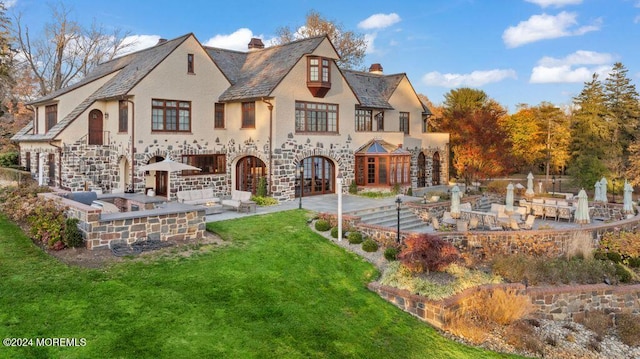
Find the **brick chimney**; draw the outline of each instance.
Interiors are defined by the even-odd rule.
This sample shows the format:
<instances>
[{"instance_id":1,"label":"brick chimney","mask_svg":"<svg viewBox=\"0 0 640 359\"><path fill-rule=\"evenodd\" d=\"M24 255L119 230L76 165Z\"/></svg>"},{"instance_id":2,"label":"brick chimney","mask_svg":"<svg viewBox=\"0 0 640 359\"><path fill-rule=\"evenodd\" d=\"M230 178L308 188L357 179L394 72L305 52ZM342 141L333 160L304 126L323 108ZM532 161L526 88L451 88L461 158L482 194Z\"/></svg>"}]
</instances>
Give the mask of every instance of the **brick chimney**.
<instances>
[{"instance_id":1,"label":"brick chimney","mask_svg":"<svg viewBox=\"0 0 640 359\"><path fill-rule=\"evenodd\" d=\"M380 63L375 63L371 65L369 69L369 72L375 74L381 74L383 73L383 69Z\"/></svg>"},{"instance_id":2,"label":"brick chimney","mask_svg":"<svg viewBox=\"0 0 640 359\"><path fill-rule=\"evenodd\" d=\"M161 44L167 42L167 39L163 38L160 38L157 43L156 46Z\"/></svg>"},{"instance_id":3,"label":"brick chimney","mask_svg":"<svg viewBox=\"0 0 640 359\"><path fill-rule=\"evenodd\" d=\"M252 51L260 49L264 49L265 46L264 45L261 39L257 38L252 38L249 43L248 46L249 51Z\"/></svg>"}]
</instances>

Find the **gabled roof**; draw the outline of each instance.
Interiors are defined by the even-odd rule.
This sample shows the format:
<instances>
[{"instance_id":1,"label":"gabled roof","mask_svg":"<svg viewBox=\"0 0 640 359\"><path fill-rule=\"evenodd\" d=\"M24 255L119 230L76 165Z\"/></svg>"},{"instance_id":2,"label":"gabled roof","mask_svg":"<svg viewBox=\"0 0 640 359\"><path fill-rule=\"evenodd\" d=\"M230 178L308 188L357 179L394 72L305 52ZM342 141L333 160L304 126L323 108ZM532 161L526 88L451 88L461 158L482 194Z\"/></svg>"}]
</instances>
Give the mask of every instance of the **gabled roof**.
<instances>
[{"instance_id":1,"label":"gabled roof","mask_svg":"<svg viewBox=\"0 0 640 359\"><path fill-rule=\"evenodd\" d=\"M91 95L85 99L45 134L30 134L26 131L21 130L13 136L12 140L51 141L65 128L82 113L88 109L95 101L99 100L124 96L155 68L162 61L189 37L194 34L188 34L180 37L157 45L98 65L92 73L79 82L31 102L31 104L37 104L49 102L62 95L98 79L117 71L119 72Z\"/></svg>"},{"instance_id":2,"label":"gabled roof","mask_svg":"<svg viewBox=\"0 0 640 359\"><path fill-rule=\"evenodd\" d=\"M388 101L402 80L407 75L403 74L382 75L350 70L342 70L343 74L359 100L362 107L384 109L393 109Z\"/></svg>"},{"instance_id":3,"label":"gabled roof","mask_svg":"<svg viewBox=\"0 0 640 359\"><path fill-rule=\"evenodd\" d=\"M272 92L303 56L311 53L328 37L324 36L319 36L295 41L285 44L266 48L245 53L215 48L205 48L209 54L232 84L220 97L219 101L235 101L245 99L255 99L270 96Z\"/></svg>"}]
</instances>

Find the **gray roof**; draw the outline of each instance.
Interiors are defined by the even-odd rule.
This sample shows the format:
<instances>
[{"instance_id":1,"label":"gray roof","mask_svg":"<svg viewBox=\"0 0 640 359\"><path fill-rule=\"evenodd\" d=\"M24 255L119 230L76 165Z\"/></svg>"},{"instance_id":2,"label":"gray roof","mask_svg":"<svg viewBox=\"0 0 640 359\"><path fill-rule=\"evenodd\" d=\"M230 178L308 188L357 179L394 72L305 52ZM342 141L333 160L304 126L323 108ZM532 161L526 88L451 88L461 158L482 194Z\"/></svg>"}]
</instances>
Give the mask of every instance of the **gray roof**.
<instances>
[{"instance_id":1,"label":"gray roof","mask_svg":"<svg viewBox=\"0 0 640 359\"><path fill-rule=\"evenodd\" d=\"M65 128L82 113L88 109L95 101L99 100L124 96L184 41L193 34L188 34L180 37L157 45L98 65L92 73L79 82L31 102L33 104L46 103L62 95L100 78L119 70L119 72L96 91L84 100L45 134L30 134L26 127L32 127L31 123L13 136L12 140L48 141L53 139Z\"/></svg>"},{"instance_id":2,"label":"gray roof","mask_svg":"<svg viewBox=\"0 0 640 359\"><path fill-rule=\"evenodd\" d=\"M401 81L407 75L403 74L383 75L349 70L342 70L343 74L359 100L362 107L384 109L394 109L388 102L393 93Z\"/></svg>"},{"instance_id":3,"label":"gray roof","mask_svg":"<svg viewBox=\"0 0 640 359\"><path fill-rule=\"evenodd\" d=\"M240 53L228 50L213 48L206 48L210 55L232 84L220 97L219 101L236 101L246 99L253 99L271 96L272 92L293 67L304 55L312 53L327 37L320 36L295 41L282 45L270 47L245 53Z\"/></svg>"}]
</instances>

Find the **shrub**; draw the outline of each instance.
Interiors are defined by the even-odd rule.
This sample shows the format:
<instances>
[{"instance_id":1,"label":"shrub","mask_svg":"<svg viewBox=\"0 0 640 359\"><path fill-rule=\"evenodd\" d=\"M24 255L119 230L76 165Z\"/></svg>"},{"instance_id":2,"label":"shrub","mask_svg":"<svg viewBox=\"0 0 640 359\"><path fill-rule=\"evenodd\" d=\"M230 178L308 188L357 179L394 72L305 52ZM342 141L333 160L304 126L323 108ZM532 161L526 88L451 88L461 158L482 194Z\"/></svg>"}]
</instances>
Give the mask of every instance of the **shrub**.
<instances>
[{"instance_id":1,"label":"shrub","mask_svg":"<svg viewBox=\"0 0 640 359\"><path fill-rule=\"evenodd\" d=\"M612 326L612 322L611 317L602 311L591 311L585 313L584 319L577 321L587 328L592 331L600 337L604 337L607 333L608 329Z\"/></svg>"},{"instance_id":2,"label":"shrub","mask_svg":"<svg viewBox=\"0 0 640 359\"><path fill-rule=\"evenodd\" d=\"M366 239L362 244L362 249L367 252L376 252L378 249L378 245L375 241L371 239Z\"/></svg>"},{"instance_id":3,"label":"shrub","mask_svg":"<svg viewBox=\"0 0 640 359\"><path fill-rule=\"evenodd\" d=\"M78 227L79 219L75 218L67 218L65 225L64 236L63 241L66 246L72 248L81 247L83 243L82 233Z\"/></svg>"},{"instance_id":4,"label":"shrub","mask_svg":"<svg viewBox=\"0 0 640 359\"><path fill-rule=\"evenodd\" d=\"M315 225L315 229L318 231L325 232L331 229L331 225L330 224L327 220L321 219L320 219L316 221Z\"/></svg>"},{"instance_id":5,"label":"shrub","mask_svg":"<svg viewBox=\"0 0 640 359\"><path fill-rule=\"evenodd\" d=\"M529 325L527 321L520 320L511 324L505 332L506 337L505 338L506 342L517 348L526 350L539 355L544 355L544 344L535 333L534 328ZM553 339L547 338L547 342L554 343Z\"/></svg>"},{"instance_id":6,"label":"shrub","mask_svg":"<svg viewBox=\"0 0 640 359\"><path fill-rule=\"evenodd\" d=\"M406 195L409 196L413 196L413 192L411 187L409 187L406 192Z\"/></svg>"},{"instance_id":7,"label":"shrub","mask_svg":"<svg viewBox=\"0 0 640 359\"><path fill-rule=\"evenodd\" d=\"M258 181L256 189L256 196L261 197L266 197L267 195L267 181L266 177L263 176L258 179Z\"/></svg>"},{"instance_id":8,"label":"shrub","mask_svg":"<svg viewBox=\"0 0 640 359\"><path fill-rule=\"evenodd\" d=\"M34 240L41 242L51 248L53 248L56 242L62 242L63 234L63 230L65 222L64 213L62 210L57 208L53 201L48 200L37 204L32 215L27 219L30 226L30 232Z\"/></svg>"},{"instance_id":9,"label":"shrub","mask_svg":"<svg viewBox=\"0 0 640 359\"><path fill-rule=\"evenodd\" d=\"M17 152L8 152L0 154L0 166L2 167L17 168L19 164L19 153Z\"/></svg>"},{"instance_id":10,"label":"shrub","mask_svg":"<svg viewBox=\"0 0 640 359\"><path fill-rule=\"evenodd\" d=\"M640 257L635 257L627 259L628 263L629 266L633 268L639 268L640 266Z\"/></svg>"},{"instance_id":11,"label":"shrub","mask_svg":"<svg viewBox=\"0 0 640 359\"><path fill-rule=\"evenodd\" d=\"M277 200L271 197L256 196L252 196L251 199L253 201L259 206L269 206L278 204Z\"/></svg>"},{"instance_id":12,"label":"shrub","mask_svg":"<svg viewBox=\"0 0 640 359\"><path fill-rule=\"evenodd\" d=\"M520 295L517 290L510 288L504 289L500 288L491 290L479 290L461 301L460 305L462 313L467 313L481 321L503 325L508 325L517 321L529 314L532 310L532 306L527 295Z\"/></svg>"},{"instance_id":13,"label":"shrub","mask_svg":"<svg viewBox=\"0 0 640 359\"><path fill-rule=\"evenodd\" d=\"M623 283L627 283L631 282L632 278L632 275L627 268L623 265L619 263L615 263L615 274L618 280Z\"/></svg>"},{"instance_id":14,"label":"shrub","mask_svg":"<svg viewBox=\"0 0 640 359\"><path fill-rule=\"evenodd\" d=\"M459 251L451 244L435 236L423 233L409 236L405 241L405 249L397 256L406 267L415 272L420 273L426 271L439 271L460 258Z\"/></svg>"},{"instance_id":15,"label":"shrub","mask_svg":"<svg viewBox=\"0 0 640 359\"><path fill-rule=\"evenodd\" d=\"M350 244L359 244L363 242L363 238L362 233L361 233L357 231L352 231L354 232L349 232L348 237L347 237Z\"/></svg>"},{"instance_id":16,"label":"shrub","mask_svg":"<svg viewBox=\"0 0 640 359\"><path fill-rule=\"evenodd\" d=\"M355 180L350 183L349 188L348 190L350 194L357 194L358 192L358 188L356 183Z\"/></svg>"},{"instance_id":17,"label":"shrub","mask_svg":"<svg viewBox=\"0 0 640 359\"><path fill-rule=\"evenodd\" d=\"M398 253L399 255L399 249L396 247L387 247L384 252L384 256L386 260L391 261L395 261L397 258Z\"/></svg>"},{"instance_id":18,"label":"shrub","mask_svg":"<svg viewBox=\"0 0 640 359\"><path fill-rule=\"evenodd\" d=\"M330 233L333 238L338 238L338 227L332 227ZM343 234L344 236L344 231Z\"/></svg>"},{"instance_id":19,"label":"shrub","mask_svg":"<svg viewBox=\"0 0 640 359\"><path fill-rule=\"evenodd\" d=\"M616 315L616 323L618 336L622 342L630 346L636 346L640 345L640 319L638 315L626 313Z\"/></svg>"},{"instance_id":20,"label":"shrub","mask_svg":"<svg viewBox=\"0 0 640 359\"><path fill-rule=\"evenodd\" d=\"M607 259L615 263L621 263L622 261L622 257L619 253L611 252L607 252L606 255Z\"/></svg>"}]
</instances>

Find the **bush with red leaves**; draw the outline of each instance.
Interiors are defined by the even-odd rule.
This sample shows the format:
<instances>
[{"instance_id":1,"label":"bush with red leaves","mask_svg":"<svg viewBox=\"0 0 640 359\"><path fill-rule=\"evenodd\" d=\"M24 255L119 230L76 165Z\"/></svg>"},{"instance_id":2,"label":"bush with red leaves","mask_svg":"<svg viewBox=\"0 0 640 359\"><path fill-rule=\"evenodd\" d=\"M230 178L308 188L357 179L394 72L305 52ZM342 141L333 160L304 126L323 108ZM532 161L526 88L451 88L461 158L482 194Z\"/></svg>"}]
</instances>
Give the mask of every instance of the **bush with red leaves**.
<instances>
[{"instance_id":1,"label":"bush with red leaves","mask_svg":"<svg viewBox=\"0 0 640 359\"><path fill-rule=\"evenodd\" d=\"M405 241L405 247L397 257L405 267L414 272L420 273L426 271L441 271L447 266L460 258L460 253L453 245L435 236L427 234L418 234L408 237Z\"/></svg>"}]
</instances>

